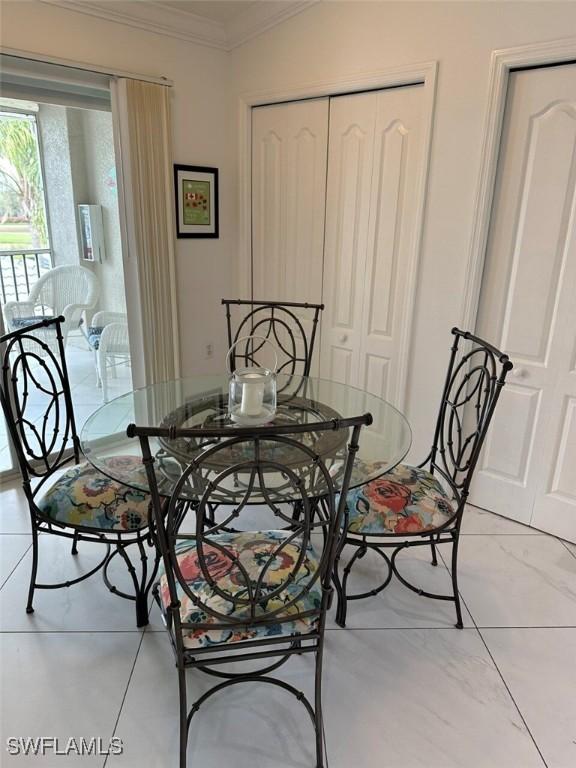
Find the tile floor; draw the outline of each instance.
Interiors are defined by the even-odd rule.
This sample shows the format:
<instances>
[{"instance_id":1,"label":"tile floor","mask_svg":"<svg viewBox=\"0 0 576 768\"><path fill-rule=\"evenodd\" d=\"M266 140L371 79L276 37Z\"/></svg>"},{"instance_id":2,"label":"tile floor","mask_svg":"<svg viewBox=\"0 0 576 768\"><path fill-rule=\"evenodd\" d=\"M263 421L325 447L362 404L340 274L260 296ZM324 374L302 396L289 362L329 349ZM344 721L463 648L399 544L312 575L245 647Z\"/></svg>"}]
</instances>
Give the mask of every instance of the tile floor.
<instances>
[{"instance_id":1,"label":"tile floor","mask_svg":"<svg viewBox=\"0 0 576 768\"><path fill-rule=\"evenodd\" d=\"M330 622L327 634L324 698L327 763L331 768L570 768L576 767L576 547L486 512L469 507L465 517L461 564L461 591L465 606L465 630L455 630L451 608L418 597L394 581L381 596L349 606L349 627L343 631ZM156 612L145 632L135 629L131 606L107 592L98 576L70 589L38 593L34 615L25 615L24 606L30 563L30 541L22 495L15 485L2 489L0 611L2 766L53 768L83 764L109 768L170 768L177 765L177 686L171 651ZM313 731L304 709L282 691L255 684L235 688L209 701L197 716L189 741L190 768L313 768ZM104 757L9 756L5 746L8 736L101 737L105 745L113 734L123 741L123 755ZM44 572L57 579L95 561L95 552L85 545L73 561L66 546L45 536L42 544ZM436 588L449 584L447 567L432 568L426 557L406 553L406 571ZM282 669L289 680L310 694L313 678L311 658L298 656ZM191 695L202 690L211 682L201 674L188 674ZM358 579L373 578L375 562L365 557Z\"/></svg>"}]
</instances>

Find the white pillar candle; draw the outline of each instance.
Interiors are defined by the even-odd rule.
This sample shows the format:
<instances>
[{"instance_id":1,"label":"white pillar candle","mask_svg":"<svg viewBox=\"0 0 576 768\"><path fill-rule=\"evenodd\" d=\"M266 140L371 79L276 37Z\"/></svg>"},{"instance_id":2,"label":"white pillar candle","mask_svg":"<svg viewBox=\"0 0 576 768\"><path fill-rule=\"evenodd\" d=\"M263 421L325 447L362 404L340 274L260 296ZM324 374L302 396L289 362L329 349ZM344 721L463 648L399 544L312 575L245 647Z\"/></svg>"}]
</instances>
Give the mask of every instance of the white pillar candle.
<instances>
[{"instance_id":1,"label":"white pillar candle","mask_svg":"<svg viewBox=\"0 0 576 768\"><path fill-rule=\"evenodd\" d=\"M265 382L261 374L255 373L247 373L242 378L242 396L240 409L240 413L245 416L257 416L261 415L264 395Z\"/></svg>"}]
</instances>

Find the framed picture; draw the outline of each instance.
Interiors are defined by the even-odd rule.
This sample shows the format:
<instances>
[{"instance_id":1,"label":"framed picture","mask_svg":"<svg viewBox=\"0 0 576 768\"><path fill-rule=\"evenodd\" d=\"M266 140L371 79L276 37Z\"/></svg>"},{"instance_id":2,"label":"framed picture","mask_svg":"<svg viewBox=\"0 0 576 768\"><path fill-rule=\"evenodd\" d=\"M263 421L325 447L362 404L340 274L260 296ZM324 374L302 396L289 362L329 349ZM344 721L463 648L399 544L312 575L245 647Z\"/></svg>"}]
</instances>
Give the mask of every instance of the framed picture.
<instances>
[{"instance_id":1,"label":"framed picture","mask_svg":"<svg viewBox=\"0 0 576 768\"><path fill-rule=\"evenodd\" d=\"M209 167L178 165L174 165L175 196L176 206L176 226L178 238L219 238L218 201L218 169Z\"/></svg>"}]
</instances>

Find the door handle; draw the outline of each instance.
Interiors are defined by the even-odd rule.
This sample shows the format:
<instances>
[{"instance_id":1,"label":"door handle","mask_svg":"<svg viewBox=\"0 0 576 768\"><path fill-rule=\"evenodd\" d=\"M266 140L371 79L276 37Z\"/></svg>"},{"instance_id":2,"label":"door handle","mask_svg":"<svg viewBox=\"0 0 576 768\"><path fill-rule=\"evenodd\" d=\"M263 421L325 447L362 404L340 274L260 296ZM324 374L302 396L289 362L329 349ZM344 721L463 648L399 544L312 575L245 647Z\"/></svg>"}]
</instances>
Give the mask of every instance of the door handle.
<instances>
[{"instance_id":1,"label":"door handle","mask_svg":"<svg viewBox=\"0 0 576 768\"><path fill-rule=\"evenodd\" d=\"M348 335L346 334L341 334L339 338L339 340L341 343L345 343L348 339Z\"/></svg>"},{"instance_id":2,"label":"door handle","mask_svg":"<svg viewBox=\"0 0 576 768\"><path fill-rule=\"evenodd\" d=\"M527 369L526 368L518 367L520 368L516 368L512 369L511 373L514 378L522 379L527 377L529 374Z\"/></svg>"}]
</instances>

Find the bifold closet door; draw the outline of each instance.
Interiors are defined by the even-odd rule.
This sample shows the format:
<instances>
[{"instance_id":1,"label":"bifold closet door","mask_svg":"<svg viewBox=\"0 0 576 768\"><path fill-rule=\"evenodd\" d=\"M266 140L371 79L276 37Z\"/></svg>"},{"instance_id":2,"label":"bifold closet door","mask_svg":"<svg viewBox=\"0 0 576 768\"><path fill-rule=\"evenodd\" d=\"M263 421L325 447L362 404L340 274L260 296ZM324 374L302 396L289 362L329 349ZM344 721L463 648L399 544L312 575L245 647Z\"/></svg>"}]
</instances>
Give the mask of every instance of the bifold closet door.
<instances>
[{"instance_id":1,"label":"bifold closet door","mask_svg":"<svg viewBox=\"0 0 576 768\"><path fill-rule=\"evenodd\" d=\"M252 234L253 256L252 275L254 300L294 301L320 303L322 298L322 267L323 261L328 119L328 98L322 98L254 108L252 112ZM319 338L318 333L312 370L312 374L318 374ZM302 317L306 330L311 329Z\"/></svg>"},{"instance_id":2,"label":"bifold closet door","mask_svg":"<svg viewBox=\"0 0 576 768\"><path fill-rule=\"evenodd\" d=\"M515 366L506 385L478 467L470 499L475 504L576 543L576 63L515 72L510 75L477 325L477 331L509 354Z\"/></svg>"},{"instance_id":3,"label":"bifold closet door","mask_svg":"<svg viewBox=\"0 0 576 768\"><path fill-rule=\"evenodd\" d=\"M409 331L413 308L417 235L415 221L418 182L422 172L423 154L421 134L423 85L417 85L331 98L330 104L329 141L324 262L324 301L326 305L322 327L321 376L364 388L397 404L402 405L409 346Z\"/></svg>"}]
</instances>

